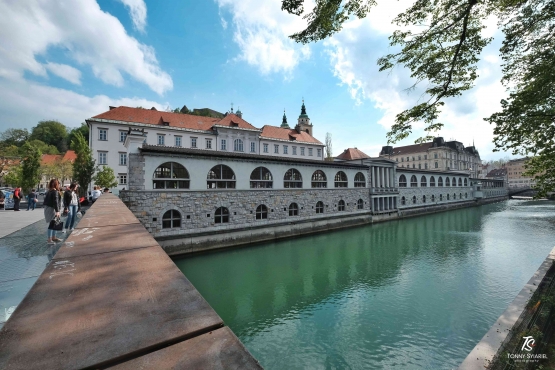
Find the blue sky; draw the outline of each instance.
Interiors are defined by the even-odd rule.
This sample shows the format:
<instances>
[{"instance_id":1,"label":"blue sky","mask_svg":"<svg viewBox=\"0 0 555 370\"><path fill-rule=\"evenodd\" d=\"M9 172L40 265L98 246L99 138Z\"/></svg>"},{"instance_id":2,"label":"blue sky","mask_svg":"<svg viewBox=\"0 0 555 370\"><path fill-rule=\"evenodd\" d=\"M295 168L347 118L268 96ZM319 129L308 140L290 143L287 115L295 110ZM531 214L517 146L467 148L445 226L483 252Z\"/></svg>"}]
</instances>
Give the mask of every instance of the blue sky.
<instances>
[{"instance_id":1,"label":"blue sky","mask_svg":"<svg viewBox=\"0 0 555 370\"><path fill-rule=\"evenodd\" d=\"M297 121L303 96L317 137L323 142L327 132L332 133L335 156L348 147L358 147L374 157L386 142L386 134L396 114L418 101L419 91L409 95L402 90L412 83L407 71L398 68L389 74L377 72L376 59L389 51L387 38L394 29L390 22L394 15L403 10L412 1L380 2L367 19L350 21L341 32L328 41L307 45L296 44L286 37L304 27L303 19L281 12L279 0L146 1L142 0L28 0L24 1L0 0L0 9L4 15L0 21L0 113L0 132L10 127L31 128L42 119L56 119L69 126L77 126L87 118L107 110L109 105L154 106L160 109L181 107L198 108L208 107L223 112L229 110L231 102L242 110L245 119L257 127L280 124L284 108L290 124ZM484 51L477 86L463 97L449 102L441 119L447 125L440 135L458 140L469 146L474 139L483 159L498 158L506 153L492 153L492 128L481 119L494 112L505 93L499 81L498 40ZM402 144L411 144L422 131L417 125L414 135ZM494 37L499 33L493 23L486 31Z\"/></svg>"}]
</instances>

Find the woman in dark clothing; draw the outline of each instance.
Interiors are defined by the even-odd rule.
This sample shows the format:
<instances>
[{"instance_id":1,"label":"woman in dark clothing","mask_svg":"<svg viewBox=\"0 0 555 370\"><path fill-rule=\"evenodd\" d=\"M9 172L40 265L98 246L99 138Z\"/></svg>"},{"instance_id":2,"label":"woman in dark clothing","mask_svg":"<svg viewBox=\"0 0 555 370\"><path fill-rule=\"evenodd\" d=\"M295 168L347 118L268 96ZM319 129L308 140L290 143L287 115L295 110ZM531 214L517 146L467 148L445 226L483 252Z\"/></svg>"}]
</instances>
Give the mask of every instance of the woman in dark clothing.
<instances>
[{"instance_id":1,"label":"woman in dark clothing","mask_svg":"<svg viewBox=\"0 0 555 370\"><path fill-rule=\"evenodd\" d=\"M59 185L58 180L52 179L49 184L48 188L49 190L45 196L43 204L44 208L45 220L48 226L53 219L60 216L60 204ZM54 244L62 239L56 238L56 231L54 230L48 229L48 244Z\"/></svg>"},{"instance_id":2,"label":"woman in dark clothing","mask_svg":"<svg viewBox=\"0 0 555 370\"><path fill-rule=\"evenodd\" d=\"M68 215L65 226L65 228L61 233L65 233L74 229L74 225L77 212L81 212L79 198L77 192L77 187L78 187L76 183L72 183L68 189L64 192L63 199L64 209L64 213Z\"/></svg>"}]
</instances>

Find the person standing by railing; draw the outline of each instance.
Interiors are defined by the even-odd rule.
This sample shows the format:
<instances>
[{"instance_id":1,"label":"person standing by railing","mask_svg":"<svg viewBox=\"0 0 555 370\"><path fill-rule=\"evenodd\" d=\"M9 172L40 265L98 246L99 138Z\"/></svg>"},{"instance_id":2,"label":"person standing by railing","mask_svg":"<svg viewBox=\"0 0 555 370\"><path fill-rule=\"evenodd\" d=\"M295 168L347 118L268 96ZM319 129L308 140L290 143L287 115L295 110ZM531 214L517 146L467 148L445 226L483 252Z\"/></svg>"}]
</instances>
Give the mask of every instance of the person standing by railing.
<instances>
[{"instance_id":1,"label":"person standing by railing","mask_svg":"<svg viewBox=\"0 0 555 370\"><path fill-rule=\"evenodd\" d=\"M69 188L65 191L63 197L64 209L64 213L68 216L66 221L65 228L61 233L66 233L73 230L76 216L77 212L81 212L79 198L77 192L78 186L76 183L72 183Z\"/></svg>"},{"instance_id":2,"label":"person standing by railing","mask_svg":"<svg viewBox=\"0 0 555 370\"><path fill-rule=\"evenodd\" d=\"M48 233L48 244L55 244L56 242L61 240L56 237L56 230L50 228L50 224L56 217L60 218L60 204L59 185L58 180L52 179L49 183L47 195L46 193L43 204L44 208L45 221L49 226L47 231Z\"/></svg>"}]
</instances>

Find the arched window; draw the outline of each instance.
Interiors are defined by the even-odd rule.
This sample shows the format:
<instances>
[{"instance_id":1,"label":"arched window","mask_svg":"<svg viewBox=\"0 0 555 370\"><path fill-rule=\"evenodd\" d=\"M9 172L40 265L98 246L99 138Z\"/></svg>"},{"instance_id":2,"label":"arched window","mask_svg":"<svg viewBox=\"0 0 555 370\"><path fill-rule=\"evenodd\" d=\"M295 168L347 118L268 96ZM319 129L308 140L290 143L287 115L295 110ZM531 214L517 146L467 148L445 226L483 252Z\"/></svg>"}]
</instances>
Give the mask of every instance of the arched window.
<instances>
[{"instance_id":1,"label":"arched window","mask_svg":"<svg viewBox=\"0 0 555 370\"><path fill-rule=\"evenodd\" d=\"M284 188L302 188L302 177L299 171L295 169L292 168L287 171L284 176Z\"/></svg>"},{"instance_id":2,"label":"arched window","mask_svg":"<svg viewBox=\"0 0 555 370\"><path fill-rule=\"evenodd\" d=\"M439 199L441 201L443 201L443 196L444 195L440 194Z\"/></svg>"},{"instance_id":3,"label":"arched window","mask_svg":"<svg viewBox=\"0 0 555 370\"><path fill-rule=\"evenodd\" d=\"M464 186L468 186L468 182L466 177L464 180Z\"/></svg>"},{"instance_id":4,"label":"arched window","mask_svg":"<svg viewBox=\"0 0 555 370\"><path fill-rule=\"evenodd\" d=\"M455 187L457 186L456 178L454 176L452 179L452 186Z\"/></svg>"},{"instance_id":5,"label":"arched window","mask_svg":"<svg viewBox=\"0 0 555 370\"><path fill-rule=\"evenodd\" d=\"M338 211L345 211L345 204L344 200L339 200L338 205Z\"/></svg>"},{"instance_id":6,"label":"arched window","mask_svg":"<svg viewBox=\"0 0 555 370\"><path fill-rule=\"evenodd\" d=\"M413 196L412 200L413 204L416 204L417 203L417 199L416 196Z\"/></svg>"},{"instance_id":7,"label":"arched window","mask_svg":"<svg viewBox=\"0 0 555 370\"><path fill-rule=\"evenodd\" d=\"M407 187L407 181L405 175L401 175L399 178L399 187Z\"/></svg>"},{"instance_id":8,"label":"arched window","mask_svg":"<svg viewBox=\"0 0 555 370\"><path fill-rule=\"evenodd\" d=\"M425 176L422 176L421 179L421 187L427 187L427 181Z\"/></svg>"},{"instance_id":9,"label":"arched window","mask_svg":"<svg viewBox=\"0 0 555 370\"><path fill-rule=\"evenodd\" d=\"M461 187L462 185L462 179L460 178L458 178L458 186Z\"/></svg>"},{"instance_id":10,"label":"arched window","mask_svg":"<svg viewBox=\"0 0 555 370\"><path fill-rule=\"evenodd\" d=\"M189 179L189 174L185 167L178 163L174 162L166 162L161 165L154 171L153 182L153 189L189 189L190 180Z\"/></svg>"},{"instance_id":11,"label":"arched window","mask_svg":"<svg viewBox=\"0 0 555 370\"><path fill-rule=\"evenodd\" d=\"M220 207L216 210L215 215L215 223L217 224L224 223L228 223L229 221L229 211L227 208L223 207Z\"/></svg>"},{"instance_id":12,"label":"arched window","mask_svg":"<svg viewBox=\"0 0 555 370\"><path fill-rule=\"evenodd\" d=\"M459 199L462 199L462 193L459 194Z\"/></svg>"},{"instance_id":13,"label":"arched window","mask_svg":"<svg viewBox=\"0 0 555 370\"><path fill-rule=\"evenodd\" d=\"M207 178L207 189L226 188L235 188L236 182L236 178L234 172L228 166L224 165L217 165L212 168L208 173Z\"/></svg>"},{"instance_id":14,"label":"arched window","mask_svg":"<svg viewBox=\"0 0 555 370\"><path fill-rule=\"evenodd\" d=\"M465 198L468 198L468 193L465 193Z\"/></svg>"},{"instance_id":15,"label":"arched window","mask_svg":"<svg viewBox=\"0 0 555 370\"><path fill-rule=\"evenodd\" d=\"M443 180L441 176L438 178L438 187L443 187Z\"/></svg>"},{"instance_id":16,"label":"arched window","mask_svg":"<svg viewBox=\"0 0 555 370\"><path fill-rule=\"evenodd\" d=\"M327 180L326 176L324 172L320 170L317 170L313 173L312 178L311 187L314 188L326 188L327 186Z\"/></svg>"},{"instance_id":17,"label":"arched window","mask_svg":"<svg viewBox=\"0 0 555 370\"><path fill-rule=\"evenodd\" d=\"M456 200L456 193L454 193L453 196L453 200Z\"/></svg>"},{"instance_id":18,"label":"arched window","mask_svg":"<svg viewBox=\"0 0 555 370\"><path fill-rule=\"evenodd\" d=\"M335 176L334 182L336 188L341 187L346 187L348 186L348 182L347 175L342 171L338 171ZM314 174L313 176L313 182L314 180Z\"/></svg>"},{"instance_id":19,"label":"arched window","mask_svg":"<svg viewBox=\"0 0 555 370\"><path fill-rule=\"evenodd\" d=\"M426 197L427 196L423 195L422 202L425 203L426 203Z\"/></svg>"},{"instance_id":20,"label":"arched window","mask_svg":"<svg viewBox=\"0 0 555 370\"><path fill-rule=\"evenodd\" d=\"M357 209L362 210L360 209L364 209L364 201L361 199L360 198L357 202Z\"/></svg>"},{"instance_id":21,"label":"arched window","mask_svg":"<svg viewBox=\"0 0 555 370\"><path fill-rule=\"evenodd\" d=\"M273 178L271 172L267 168L263 167L256 167L252 172L250 176L250 188L273 188Z\"/></svg>"},{"instance_id":22,"label":"arched window","mask_svg":"<svg viewBox=\"0 0 555 370\"><path fill-rule=\"evenodd\" d=\"M450 185L450 179L447 177L446 176L445 185L447 187L451 186Z\"/></svg>"},{"instance_id":23,"label":"arched window","mask_svg":"<svg viewBox=\"0 0 555 370\"><path fill-rule=\"evenodd\" d=\"M316 213L324 213L324 205L322 201L318 201L316 204Z\"/></svg>"},{"instance_id":24,"label":"arched window","mask_svg":"<svg viewBox=\"0 0 555 370\"><path fill-rule=\"evenodd\" d=\"M432 176L430 178L430 187L435 187L436 183L435 185L435 178L436 177Z\"/></svg>"},{"instance_id":25,"label":"arched window","mask_svg":"<svg viewBox=\"0 0 555 370\"><path fill-rule=\"evenodd\" d=\"M403 195L403 197L401 197L401 205L406 205L406 199Z\"/></svg>"},{"instance_id":26,"label":"arched window","mask_svg":"<svg viewBox=\"0 0 555 370\"><path fill-rule=\"evenodd\" d=\"M355 175L354 180L354 186L357 187L366 187L366 182L364 174L361 172L359 172Z\"/></svg>"},{"instance_id":27,"label":"arched window","mask_svg":"<svg viewBox=\"0 0 555 370\"><path fill-rule=\"evenodd\" d=\"M170 228L180 228L181 226L181 222L182 218L180 212L176 210L167 210L169 211L165 212L162 218L162 227L163 229Z\"/></svg>"},{"instance_id":28,"label":"arched window","mask_svg":"<svg viewBox=\"0 0 555 370\"><path fill-rule=\"evenodd\" d=\"M434 202L435 202L435 195L432 194L431 197L431 201Z\"/></svg>"},{"instance_id":29,"label":"arched window","mask_svg":"<svg viewBox=\"0 0 555 370\"><path fill-rule=\"evenodd\" d=\"M439 167L438 164L437 160L434 164L436 169L437 168Z\"/></svg>"},{"instance_id":30,"label":"arched window","mask_svg":"<svg viewBox=\"0 0 555 370\"><path fill-rule=\"evenodd\" d=\"M299 208L297 204L298 203L291 203L289 207L289 216L298 216L299 214Z\"/></svg>"},{"instance_id":31,"label":"arched window","mask_svg":"<svg viewBox=\"0 0 555 370\"><path fill-rule=\"evenodd\" d=\"M412 175L411 178L411 187L418 187L418 183L417 179L415 175Z\"/></svg>"},{"instance_id":32,"label":"arched window","mask_svg":"<svg viewBox=\"0 0 555 370\"><path fill-rule=\"evenodd\" d=\"M267 219L268 217L268 210L266 206L264 205L259 205L256 209L256 219L258 220Z\"/></svg>"},{"instance_id":33,"label":"arched window","mask_svg":"<svg viewBox=\"0 0 555 370\"><path fill-rule=\"evenodd\" d=\"M243 142L241 139L235 139L234 142L234 151L238 152L242 152L244 151Z\"/></svg>"}]
</instances>

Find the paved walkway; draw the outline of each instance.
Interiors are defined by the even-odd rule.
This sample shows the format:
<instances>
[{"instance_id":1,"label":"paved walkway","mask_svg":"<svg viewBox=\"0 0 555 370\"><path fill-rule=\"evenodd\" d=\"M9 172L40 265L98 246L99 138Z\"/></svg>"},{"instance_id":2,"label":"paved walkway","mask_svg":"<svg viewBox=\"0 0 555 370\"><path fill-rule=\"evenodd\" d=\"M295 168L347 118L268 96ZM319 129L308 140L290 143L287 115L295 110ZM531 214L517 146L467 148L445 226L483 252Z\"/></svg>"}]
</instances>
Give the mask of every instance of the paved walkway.
<instances>
[{"instance_id":1,"label":"paved walkway","mask_svg":"<svg viewBox=\"0 0 555 370\"><path fill-rule=\"evenodd\" d=\"M0 238L15 232L23 228L40 220L44 220L44 212L43 208L37 208L33 211L26 211L27 204L24 209L22 206L20 211L6 210L0 210ZM43 225L46 225L45 221Z\"/></svg>"}]
</instances>

